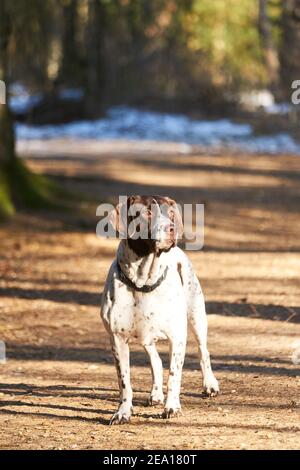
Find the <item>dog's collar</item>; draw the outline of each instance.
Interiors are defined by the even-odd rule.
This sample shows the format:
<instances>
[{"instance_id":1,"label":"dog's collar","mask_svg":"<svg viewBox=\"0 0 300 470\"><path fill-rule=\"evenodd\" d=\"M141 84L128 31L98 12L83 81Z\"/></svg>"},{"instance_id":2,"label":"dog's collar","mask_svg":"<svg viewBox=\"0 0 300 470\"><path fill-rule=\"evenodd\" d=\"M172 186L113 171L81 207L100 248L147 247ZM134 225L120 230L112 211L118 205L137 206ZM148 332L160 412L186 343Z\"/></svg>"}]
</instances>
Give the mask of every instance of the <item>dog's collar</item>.
<instances>
[{"instance_id":1,"label":"dog's collar","mask_svg":"<svg viewBox=\"0 0 300 470\"><path fill-rule=\"evenodd\" d=\"M166 277L168 269L168 265L165 269L164 272L154 284L150 285L146 285L139 287L134 283L125 275L120 266L119 262L117 262L117 267L119 275L119 279L130 288L140 292L147 293L154 291L164 280Z\"/></svg>"}]
</instances>

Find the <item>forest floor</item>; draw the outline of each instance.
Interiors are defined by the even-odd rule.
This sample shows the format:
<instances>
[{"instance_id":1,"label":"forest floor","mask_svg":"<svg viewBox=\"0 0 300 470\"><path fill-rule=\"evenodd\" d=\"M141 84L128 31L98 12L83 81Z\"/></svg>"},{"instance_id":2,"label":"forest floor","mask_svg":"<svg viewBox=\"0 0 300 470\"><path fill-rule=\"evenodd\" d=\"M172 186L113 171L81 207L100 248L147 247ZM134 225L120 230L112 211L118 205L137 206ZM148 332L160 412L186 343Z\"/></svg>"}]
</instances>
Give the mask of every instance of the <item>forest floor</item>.
<instances>
[{"instance_id":1,"label":"forest floor","mask_svg":"<svg viewBox=\"0 0 300 470\"><path fill-rule=\"evenodd\" d=\"M300 449L300 366L290 360L295 341L300 339L300 294L299 283L300 261L300 158L292 156L181 154L171 147L149 152L129 144L123 146L56 143L49 142L26 155L27 163L36 170L55 175L66 187L85 197L76 214L23 212L0 228L0 339L6 342L7 362L0 365L0 449ZM196 345L189 336L181 394L183 417L167 420L160 419L161 408L146 407L151 381L149 365L141 346L132 345L132 380L134 391L134 415L129 425L108 427L108 422L118 403L117 381L107 336L99 317L100 296L109 266L114 256L118 241L96 238L96 205L102 202L115 202L119 194L135 194L140 193L169 195L181 203L205 203L205 249L188 253L203 287L207 306L209 326L209 346L213 367L223 392L216 398L203 398ZM161 343L159 347L165 366L168 362L166 343Z\"/></svg>"}]
</instances>

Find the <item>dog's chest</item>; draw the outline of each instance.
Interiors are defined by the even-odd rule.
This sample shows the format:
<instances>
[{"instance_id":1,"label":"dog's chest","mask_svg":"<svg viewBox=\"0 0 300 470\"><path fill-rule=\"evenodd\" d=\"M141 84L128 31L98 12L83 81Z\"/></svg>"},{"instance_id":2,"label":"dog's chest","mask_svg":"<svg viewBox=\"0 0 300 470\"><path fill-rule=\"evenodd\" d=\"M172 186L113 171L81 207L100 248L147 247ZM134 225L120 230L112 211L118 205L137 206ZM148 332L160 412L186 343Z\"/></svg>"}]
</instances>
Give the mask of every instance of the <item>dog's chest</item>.
<instances>
[{"instance_id":1,"label":"dog's chest","mask_svg":"<svg viewBox=\"0 0 300 470\"><path fill-rule=\"evenodd\" d=\"M109 313L109 320L111 331L116 334L121 334L131 339L136 339L144 343L150 343L159 339L165 339L169 336L174 336L177 330L185 328L186 322L186 305L184 292L177 271L171 270L163 283L152 292L144 293L130 289L116 278L114 281L114 287L115 297Z\"/></svg>"}]
</instances>

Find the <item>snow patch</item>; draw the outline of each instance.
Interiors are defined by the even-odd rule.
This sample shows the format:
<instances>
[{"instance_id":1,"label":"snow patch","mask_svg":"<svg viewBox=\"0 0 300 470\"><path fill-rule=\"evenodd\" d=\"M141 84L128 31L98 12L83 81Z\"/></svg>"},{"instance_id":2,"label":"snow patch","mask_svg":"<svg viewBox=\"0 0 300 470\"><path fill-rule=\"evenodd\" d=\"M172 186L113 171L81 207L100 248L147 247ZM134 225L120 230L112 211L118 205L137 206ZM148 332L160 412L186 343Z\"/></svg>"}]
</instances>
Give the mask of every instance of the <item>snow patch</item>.
<instances>
[{"instance_id":1,"label":"snow patch","mask_svg":"<svg viewBox=\"0 0 300 470\"><path fill-rule=\"evenodd\" d=\"M265 112L269 114L273 114L284 115L288 114L292 110L292 105L286 102L276 103L274 95L268 90L252 90L252 91L240 93L239 98L239 103L245 108L253 111L261 109Z\"/></svg>"},{"instance_id":2,"label":"snow patch","mask_svg":"<svg viewBox=\"0 0 300 470\"><path fill-rule=\"evenodd\" d=\"M67 138L74 139L105 140L114 140L172 142L186 145L185 153L189 153L190 146L200 146L215 149L222 147L255 153L295 153L300 154L300 145L287 133L257 136L253 132L252 125L237 123L228 119L210 120L193 120L184 115L163 113L141 110L125 106L117 106L108 110L106 117L93 121L79 121L66 124L54 125L32 126L21 123L16 124L17 140L28 140L59 139Z\"/></svg>"},{"instance_id":3,"label":"snow patch","mask_svg":"<svg viewBox=\"0 0 300 470\"><path fill-rule=\"evenodd\" d=\"M26 88L21 84L15 83L10 86L9 90L10 94L9 102L9 106L13 113L18 114L24 114L28 112L35 106L39 104L42 100L43 96L41 93L35 94L30 94Z\"/></svg>"},{"instance_id":4,"label":"snow patch","mask_svg":"<svg viewBox=\"0 0 300 470\"><path fill-rule=\"evenodd\" d=\"M41 103L41 102L45 96L41 93L32 94L28 91L26 87L19 83L15 83L10 86L9 90L10 94L9 105L13 113L18 114L26 114L32 110L36 106ZM84 91L80 88L72 88L68 89L63 89L58 92L58 96L61 100L68 101L80 101L84 95Z\"/></svg>"}]
</instances>

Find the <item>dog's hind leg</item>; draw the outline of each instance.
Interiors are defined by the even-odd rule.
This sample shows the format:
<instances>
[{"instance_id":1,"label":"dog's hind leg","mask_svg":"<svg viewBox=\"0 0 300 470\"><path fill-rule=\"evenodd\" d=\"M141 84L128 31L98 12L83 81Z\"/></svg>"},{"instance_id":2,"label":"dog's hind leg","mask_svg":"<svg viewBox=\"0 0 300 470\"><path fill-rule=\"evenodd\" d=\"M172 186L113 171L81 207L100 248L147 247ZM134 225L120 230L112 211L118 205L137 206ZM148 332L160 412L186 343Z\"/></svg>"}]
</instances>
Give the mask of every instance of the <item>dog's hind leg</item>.
<instances>
[{"instance_id":1,"label":"dog's hind leg","mask_svg":"<svg viewBox=\"0 0 300 470\"><path fill-rule=\"evenodd\" d=\"M170 365L168 382L167 387L167 397L164 410L163 417L166 418L170 418L181 414L180 397L180 389L182 373L182 369L184 361L185 354L186 338L186 330L181 339L169 338L170 344Z\"/></svg>"},{"instance_id":2,"label":"dog's hind leg","mask_svg":"<svg viewBox=\"0 0 300 470\"><path fill-rule=\"evenodd\" d=\"M207 347L207 321L204 298L199 282L195 274L191 271L189 276L187 294L188 317L188 321L195 335L197 342L199 351L201 372L202 370L204 392L209 396L213 396L219 393L219 387L218 382L214 375L211 367L210 356Z\"/></svg>"},{"instance_id":3,"label":"dog's hind leg","mask_svg":"<svg viewBox=\"0 0 300 470\"><path fill-rule=\"evenodd\" d=\"M150 394L149 405L155 406L153 405L163 404L164 400L163 387L163 371L162 362L160 357L157 351L155 344L149 345L144 345L144 348L148 355L150 360L151 365L152 379L152 390Z\"/></svg>"},{"instance_id":4,"label":"dog's hind leg","mask_svg":"<svg viewBox=\"0 0 300 470\"><path fill-rule=\"evenodd\" d=\"M122 424L130 421L130 419L132 412L132 390L130 380L129 346L123 338L117 335L112 335L111 338L112 350L115 361L118 377L119 386L120 392L120 402L119 407L117 411L112 417L109 424Z\"/></svg>"}]
</instances>

